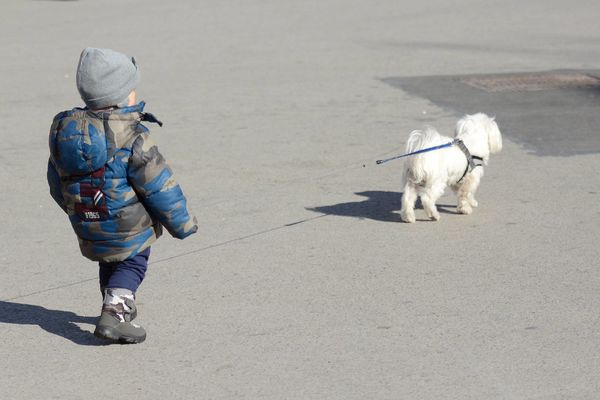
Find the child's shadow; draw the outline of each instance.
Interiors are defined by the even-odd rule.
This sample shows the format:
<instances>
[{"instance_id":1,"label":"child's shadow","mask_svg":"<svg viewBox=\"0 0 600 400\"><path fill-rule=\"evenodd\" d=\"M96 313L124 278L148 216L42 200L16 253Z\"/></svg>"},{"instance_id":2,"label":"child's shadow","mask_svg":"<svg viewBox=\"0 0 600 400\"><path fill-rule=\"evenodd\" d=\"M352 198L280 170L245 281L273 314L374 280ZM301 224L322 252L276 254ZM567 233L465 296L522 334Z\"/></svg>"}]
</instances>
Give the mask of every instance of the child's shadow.
<instances>
[{"instance_id":1,"label":"child's shadow","mask_svg":"<svg viewBox=\"0 0 600 400\"><path fill-rule=\"evenodd\" d=\"M367 199L362 201L341 203L332 205L305 208L308 210L325 214L361 218L366 218L386 222L402 222L398 212L401 207L402 192L376 191L355 192L356 195L367 197ZM456 206L441 204L437 204L438 210L443 213L450 213L454 214L454 212L443 209L446 208L452 208ZM416 204L416 208L422 208L419 199Z\"/></svg>"},{"instance_id":2,"label":"child's shadow","mask_svg":"<svg viewBox=\"0 0 600 400\"><path fill-rule=\"evenodd\" d=\"M84 317L68 311L64 311L47 309L41 306L0 301L0 323L27 325L37 325L44 330L48 332L62 337L69 340L78 345L95 346L106 345L106 342L95 338L91 332L83 330L76 323L81 323L95 325L98 317Z\"/></svg>"}]
</instances>

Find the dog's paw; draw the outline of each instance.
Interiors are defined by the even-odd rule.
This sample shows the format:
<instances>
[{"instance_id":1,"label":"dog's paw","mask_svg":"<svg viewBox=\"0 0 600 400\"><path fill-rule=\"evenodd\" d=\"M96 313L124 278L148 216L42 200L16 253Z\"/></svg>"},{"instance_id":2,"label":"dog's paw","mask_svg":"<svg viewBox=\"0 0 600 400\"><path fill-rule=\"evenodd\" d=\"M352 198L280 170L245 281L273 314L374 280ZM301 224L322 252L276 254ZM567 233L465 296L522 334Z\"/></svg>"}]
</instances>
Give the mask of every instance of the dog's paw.
<instances>
[{"instance_id":1,"label":"dog's paw","mask_svg":"<svg viewBox=\"0 0 600 400\"><path fill-rule=\"evenodd\" d=\"M478 207L478 201L473 198L472 198L470 199L469 200L469 204L473 207Z\"/></svg>"},{"instance_id":2,"label":"dog's paw","mask_svg":"<svg viewBox=\"0 0 600 400\"><path fill-rule=\"evenodd\" d=\"M457 207L457 211L458 213L468 215L472 213L472 207L468 204L462 204Z\"/></svg>"},{"instance_id":3,"label":"dog's paw","mask_svg":"<svg viewBox=\"0 0 600 400\"><path fill-rule=\"evenodd\" d=\"M437 221L440 219L440 215L436 208L435 207L430 209L425 208L425 211L427 216L430 220Z\"/></svg>"},{"instance_id":4,"label":"dog's paw","mask_svg":"<svg viewBox=\"0 0 600 400\"><path fill-rule=\"evenodd\" d=\"M403 212L405 213L401 213L401 220L406 223L414 223L416 220L414 213L413 213Z\"/></svg>"}]
</instances>

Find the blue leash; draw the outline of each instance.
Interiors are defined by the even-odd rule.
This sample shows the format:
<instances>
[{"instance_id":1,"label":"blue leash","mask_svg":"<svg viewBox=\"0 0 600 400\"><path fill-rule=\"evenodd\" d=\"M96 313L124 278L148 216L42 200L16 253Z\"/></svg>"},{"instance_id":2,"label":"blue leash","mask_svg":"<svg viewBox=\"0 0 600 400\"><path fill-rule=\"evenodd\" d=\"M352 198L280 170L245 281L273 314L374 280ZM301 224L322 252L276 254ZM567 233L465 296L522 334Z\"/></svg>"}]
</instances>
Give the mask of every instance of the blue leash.
<instances>
[{"instance_id":1,"label":"blue leash","mask_svg":"<svg viewBox=\"0 0 600 400\"><path fill-rule=\"evenodd\" d=\"M401 158L418 154L431 151L453 146L454 145L460 140L458 139L454 139L453 141L445 144L428 148L423 149L413 152L381 160L377 160L376 163L378 165L389 161Z\"/></svg>"}]
</instances>

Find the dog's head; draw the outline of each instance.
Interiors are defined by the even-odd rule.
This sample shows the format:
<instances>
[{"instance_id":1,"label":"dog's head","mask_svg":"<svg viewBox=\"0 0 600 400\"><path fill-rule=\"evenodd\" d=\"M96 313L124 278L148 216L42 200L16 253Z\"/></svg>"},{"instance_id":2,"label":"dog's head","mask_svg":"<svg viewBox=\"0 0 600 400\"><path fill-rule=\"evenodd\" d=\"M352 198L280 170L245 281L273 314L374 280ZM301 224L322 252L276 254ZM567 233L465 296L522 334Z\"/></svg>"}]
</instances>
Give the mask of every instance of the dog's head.
<instances>
[{"instance_id":1,"label":"dog's head","mask_svg":"<svg viewBox=\"0 0 600 400\"><path fill-rule=\"evenodd\" d=\"M494 118L482 113L478 113L471 115L467 115L459 120L456 126L455 137L464 141L472 154L483 157L486 162L490 154L499 152L502 148L502 135Z\"/></svg>"}]
</instances>

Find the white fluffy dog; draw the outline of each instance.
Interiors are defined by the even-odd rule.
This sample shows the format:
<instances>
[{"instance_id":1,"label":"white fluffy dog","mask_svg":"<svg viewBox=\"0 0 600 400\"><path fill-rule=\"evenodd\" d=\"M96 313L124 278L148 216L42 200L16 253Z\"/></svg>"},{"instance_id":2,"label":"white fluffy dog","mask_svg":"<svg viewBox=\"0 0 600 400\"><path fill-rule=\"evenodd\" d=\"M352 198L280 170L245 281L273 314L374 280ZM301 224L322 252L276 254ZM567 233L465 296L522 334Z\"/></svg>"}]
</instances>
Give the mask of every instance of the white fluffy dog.
<instances>
[{"instance_id":1,"label":"white fluffy dog","mask_svg":"<svg viewBox=\"0 0 600 400\"><path fill-rule=\"evenodd\" d=\"M402 220L410 223L415 222L414 204L419 195L426 214L431 220L439 220L440 216L435 203L444 192L446 186L450 186L458 196L457 212L469 215L478 204L474 197L475 192L483 175L483 165L488 165L489 154L499 152L502 147L502 139L500 131L494 119L482 113L467 115L457 122L454 139L452 146L407 157L404 166L404 190L402 198L401 215ZM410 134L406 148L407 153L452 142L452 138L442 136L434 128L427 128L423 131L417 129Z\"/></svg>"}]
</instances>

